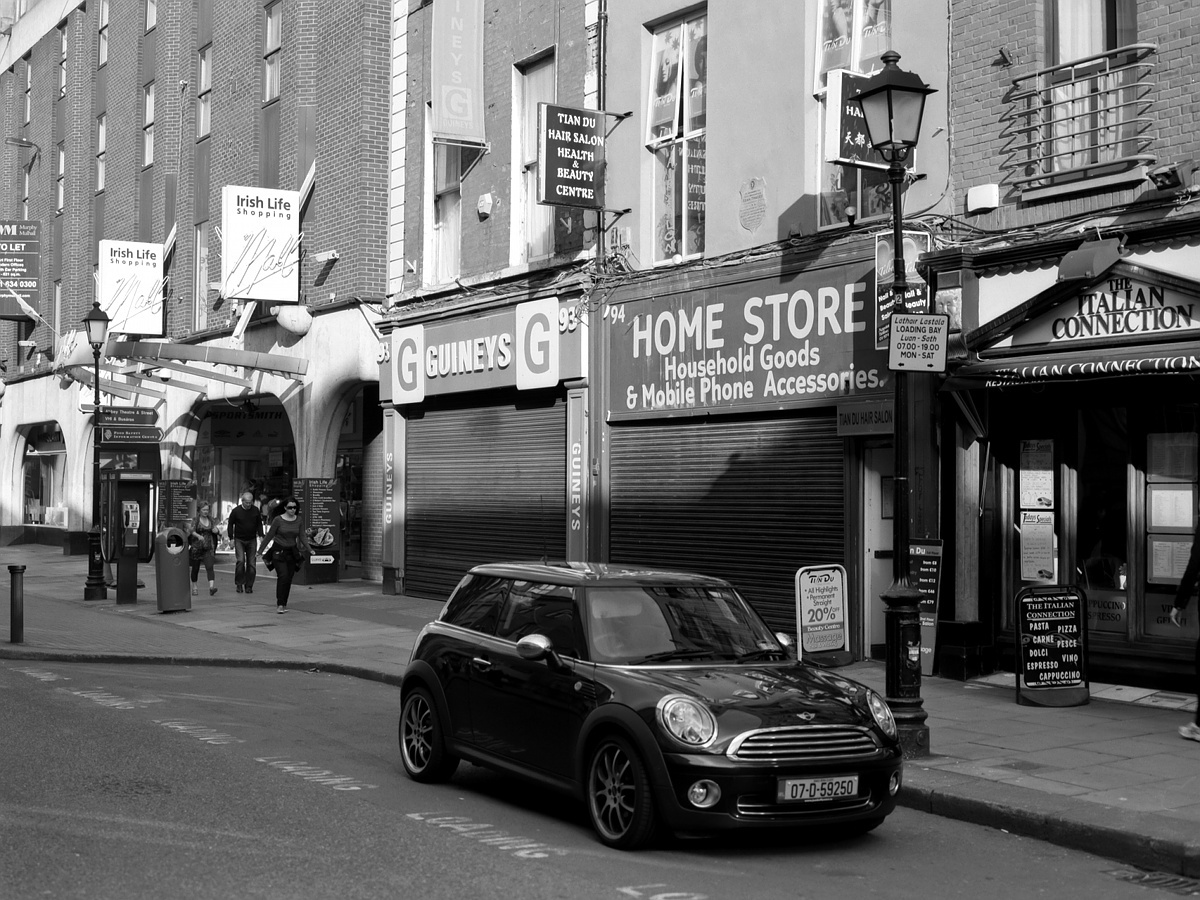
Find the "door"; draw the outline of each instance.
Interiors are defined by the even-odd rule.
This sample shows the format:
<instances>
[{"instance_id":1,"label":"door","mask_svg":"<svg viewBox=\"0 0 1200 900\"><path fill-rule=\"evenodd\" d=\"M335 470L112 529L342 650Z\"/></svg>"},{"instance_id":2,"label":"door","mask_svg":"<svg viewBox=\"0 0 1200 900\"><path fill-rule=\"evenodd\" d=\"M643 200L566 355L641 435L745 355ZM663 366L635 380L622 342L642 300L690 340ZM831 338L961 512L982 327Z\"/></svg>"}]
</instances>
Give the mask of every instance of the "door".
<instances>
[{"instance_id":1,"label":"door","mask_svg":"<svg viewBox=\"0 0 1200 900\"><path fill-rule=\"evenodd\" d=\"M864 557L862 569L866 576L864 585L863 650L870 658L883 659L885 655L885 605L880 596L891 584L893 576L893 493L894 453L891 447L868 447L864 454Z\"/></svg>"}]
</instances>

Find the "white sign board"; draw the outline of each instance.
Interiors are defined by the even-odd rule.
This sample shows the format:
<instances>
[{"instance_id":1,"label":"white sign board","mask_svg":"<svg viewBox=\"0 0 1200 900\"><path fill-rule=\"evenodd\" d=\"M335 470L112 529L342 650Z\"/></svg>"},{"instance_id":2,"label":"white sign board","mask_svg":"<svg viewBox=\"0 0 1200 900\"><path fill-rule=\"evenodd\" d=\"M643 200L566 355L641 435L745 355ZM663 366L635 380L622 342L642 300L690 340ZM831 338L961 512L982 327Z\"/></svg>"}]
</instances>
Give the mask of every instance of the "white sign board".
<instances>
[{"instance_id":1,"label":"white sign board","mask_svg":"<svg viewBox=\"0 0 1200 900\"><path fill-rule=\"evenodd\" d=\"M889 344L889 369L893 371L902 370L913 370L927 372L945 372L949 321L948 315L932 314L893 314L890 321L891 325Z\"/></svg>"},{"instance_id":2,"label":"white sign board","mask_svg":"<svg viewBox=\"0 0 1200 900\"><path fill-rule=\"evenodd\" d=\"M800 656L806 653L848 650L845 569L838 564L800 568L796 573L795 585Z\"/></svg>"},{"instance_id":3,"label":"white sign board","mask_svg":"<svg viewBox=\"0 0 1200 900\"><path fill-rule=\"evenodd\" d=\"M164 336L163 296L164 274L164 252L161 244L108 240L100 240L97 274L97 297L101 307L111 318L110 332L116 334Z\"/></svg>"},{"instance_id":4,"label":"white sign board","mask_svg":"<svg viewBox=\"0 0 1200 900\"><path fill-rule=\"evenodd\" d=\"M271 305L299 303L300 246L303 235L299 230L300 214L300 195L297 191L227 185L222 188L222 293L226 299L261 301Z\"/></svg>"}]
</instances>

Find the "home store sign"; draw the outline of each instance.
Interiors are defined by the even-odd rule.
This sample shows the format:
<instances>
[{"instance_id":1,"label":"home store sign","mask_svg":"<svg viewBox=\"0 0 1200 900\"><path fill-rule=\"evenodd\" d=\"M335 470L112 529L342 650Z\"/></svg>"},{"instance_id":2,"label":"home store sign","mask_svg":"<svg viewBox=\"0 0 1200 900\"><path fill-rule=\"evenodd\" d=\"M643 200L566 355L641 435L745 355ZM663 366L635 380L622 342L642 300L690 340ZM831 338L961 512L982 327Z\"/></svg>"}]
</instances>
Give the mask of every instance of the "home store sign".
<instances>
[{"instance_id":1,"label":"home store sign","mask_svg":"<svg viewBox=\"0 0 1200 900\"><path fill-rule=\"evenodd\" d=\"M825 405L833 401L891 394L886 352L877 348L869 324L874 322L874 280L869 269L843 266L802 272L796 275L716 286L706 290L612 303L602 311L603 339L608 356L609 419L699 414Z\"/></svg>"},{"instance_id":2,"label":"home store sign","mask_svg":"<svg viewBox=\"0 0 1200 900\"><path fill-rule=\"evenodd\" d=\"M422 402L428 396L504 387L528 390L553 387L563 380L582 377L586 325L578 314L577 303L551 298L526 302L495 313L428 324L411 325L393 330L387 343L381 345L381 384L390 385L392 402L397 405Z\"/></svg>"}]
</instances>

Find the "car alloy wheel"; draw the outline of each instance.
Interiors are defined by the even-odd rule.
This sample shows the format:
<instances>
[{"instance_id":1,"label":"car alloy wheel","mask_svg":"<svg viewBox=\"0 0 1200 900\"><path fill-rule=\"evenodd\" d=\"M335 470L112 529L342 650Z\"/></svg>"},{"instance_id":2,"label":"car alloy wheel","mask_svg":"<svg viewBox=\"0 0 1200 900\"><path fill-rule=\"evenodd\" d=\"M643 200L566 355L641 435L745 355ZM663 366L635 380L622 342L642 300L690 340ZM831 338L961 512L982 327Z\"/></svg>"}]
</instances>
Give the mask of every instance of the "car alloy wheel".
<instances>
[{"instance_id":1,"label":"car alloy wheel","mask_svg":"<svg viewBox=\"0 0 1200 900\"><path fill-rule=\"evenodd\" d=\"M404 767L409 776L418 782L429 783L444 781L452 775L458 764L458 759L446 752L443 742L443 729L431 696L425 688L416 688L408 694L403 703L399 726L399 742Z\"/></svg>"},{"instance_id":2,"label":"car alloy wheel","mask_svg":"<svg viewBox=\"0 0 1200 900\"><path fill-rule=\"evenodd\" d=\"M625 739L617 737L605 738L594 752L588 769L587 800L591 822L602 842L609 846L620 849L635 849L648 843L655 828L655 813L649 779L641 759Z\"/></svg>"}]
</instances>

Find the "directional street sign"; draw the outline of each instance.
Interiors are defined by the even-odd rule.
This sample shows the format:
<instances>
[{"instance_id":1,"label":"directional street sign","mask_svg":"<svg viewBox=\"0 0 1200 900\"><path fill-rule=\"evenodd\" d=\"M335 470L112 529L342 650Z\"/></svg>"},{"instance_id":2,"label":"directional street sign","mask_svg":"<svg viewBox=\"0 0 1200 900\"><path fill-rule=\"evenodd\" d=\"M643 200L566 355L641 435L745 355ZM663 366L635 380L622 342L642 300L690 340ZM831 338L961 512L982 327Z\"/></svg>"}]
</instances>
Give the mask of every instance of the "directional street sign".
<instances>
[{"instance_id":1,"label":"directional street sign","mask_svg":"<svg viewBox=\"0 0 1200 900\"><path fill-rule=\"evenodd\" d=\"M158 415L156 409L141 407L127 407L105 406L100 407L102 424L106 426L128 426L132 425L145 426L152 426L157 423Z\"/></svg>"},{"instance_id":2,"label":"directional street sign","mask_svg":"<svg viewBox=\"0 0 1200 900\"><path fill-rule=\"evenodd\" d=\"M145 444L153 444L161 442L163 435L162 430L156 426L138 425L112 426L105 424L100 428L100 445Z\"/></svg>"}]
</instances>

